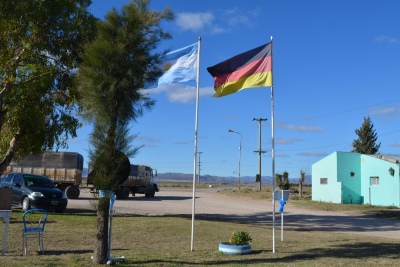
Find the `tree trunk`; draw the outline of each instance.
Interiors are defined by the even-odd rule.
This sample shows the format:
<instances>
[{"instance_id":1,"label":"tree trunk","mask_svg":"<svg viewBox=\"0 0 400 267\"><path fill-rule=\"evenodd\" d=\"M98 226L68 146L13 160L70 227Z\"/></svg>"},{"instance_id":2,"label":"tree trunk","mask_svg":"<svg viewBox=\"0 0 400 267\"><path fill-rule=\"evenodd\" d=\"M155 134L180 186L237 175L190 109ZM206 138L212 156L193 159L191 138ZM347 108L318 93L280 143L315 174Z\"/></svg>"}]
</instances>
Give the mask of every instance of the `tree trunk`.
<instances>
[{"instance_id":1,"label":"tree trunk","mask_svg":"<svg viewBox=\"0 0 400 267\"><path fill-rule=\"evenodd\" d=\"M105 264L108 260L108 239L109 217L109 206L110 198L104 197L99 199L97 210L97 230L95 242L95 246L93 260L92 258L93 263L101 264Z\"/></svg>"},{"instance_id":2,"label":"tree trunk","mask_svg":"<svg viewBox=\"0 0 400 267\"><path fill-rule=\"evenodd\" d=\"M6 169L9 165L12 160L15 153L18 141L22 135L23 133L24 132L19 130L14 136L10 142L10 145L7 151L5 156L1 162L0 163L0 175L3 174Z\"/></svg>"},{"instance_id":3,"label":"tree trunk","mask_svg":"<svg viewBox=\"0 0 400 267\"><path fill-rule=\"evenodd\" d=\"M303 196L303 183L300 183L299 186L299 190L300 198L304 197Z\"/></svg>"}]
</instances>

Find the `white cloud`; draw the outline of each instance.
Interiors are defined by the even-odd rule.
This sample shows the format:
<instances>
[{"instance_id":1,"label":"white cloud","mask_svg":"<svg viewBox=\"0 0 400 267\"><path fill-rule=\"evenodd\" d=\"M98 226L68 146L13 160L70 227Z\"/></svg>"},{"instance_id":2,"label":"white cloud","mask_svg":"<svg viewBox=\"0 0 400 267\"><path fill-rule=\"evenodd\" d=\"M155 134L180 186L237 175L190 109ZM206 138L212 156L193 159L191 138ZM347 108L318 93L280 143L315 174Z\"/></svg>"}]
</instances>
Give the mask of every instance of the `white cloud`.
<instances>
[{"instance_id":1,"label":"white cloud","mask_svg":"<svg viewBox=\"0 0 400 267\"><path fill-rule=\"evenodd\" d=\"M165 93L167 97L170 102L189 103L195 101L197 92L196 88L191 86L187 86L183 84L175 83L177 84L171 84L157 88L145 90L150 94L154 94ZM199 88L199 96L201 97L206 96L210 96L214 94L214 88L210 87Z\"/></svg>"},{"instance_id":2,"label":"white cloud","mask_svg":"<svg viewBox=\"0 0 400 267\"><path fill-rule=\"evenodd\" d=\"M181 13L177 14L177 19L176 21L179 28L183 30L189 30L196 31L201 30L208 26L212 25L213 19L214 21L214 16L212 13L208 12L197 12L199 13L183 12L185 13Z\"/></svg>"},{"instance_id":3,"label":"white cloud","mask_svg":"<svg viewBox=\"0 0 400 267\"><path fill-rule=\"evenodd\" d=\"M255 9L256 10L246 11L240 10L236 7L224 11L222 18L226 21L229 26L234 27L239 26L243 26L243 25L248 27L251 28L255 26L254 17L257 17L260 10L259 8Z\"/></svg>"},{"instance_id":4,"label":"white cloud","mask_svg":"<svg viewBox=\"0 0 400 267\"><path fill-rule=\"evenodd\" d=\"M277 125L277 127L283 128L291 131L304 132L320 132L323 130L322 127L318 126L299 125L295 125L286 123L278 122Z\"/></svg>"},{"instance_id":5,"label":"white cloud","mask_svg":"<svg viewBox=\"0 0 400 267\"><path fill-rule=\"evenodd\" d=\"M219 12L217 17L211 12L188 12L178 13L176 22L179 29L184 31L205 32L213 34L218 34L231 31L238 28L251 28L255 26L255 20L254 18L258 16L260 9L258 8L248 11L233 7L233 8Z\"/></svg>"},{"instance_id":6,"label":"white cloud","mask_svg":"<svg viewBox=\"0 0 400 267\"><path fill-rule=\"evenodd\" d=\"M162 141L153 137L147 136L137 136L135 139L135 140L140 141L146 142L149 143L159 143Z\"/></svg>"},{"instance_id":7,"label":"white cloud","mask_svg":"<svg viewBox=\"0 0 400 267\"><path fill-rule=\"evenodd\" d=\"M227 120L234 121L232 120L237 120L238 118L238 116L236 115L231 114L229 115L224 116L224 119Z\"/></svg>"},{"instance_id":8,"label":"white cloud","mask_svg":"<svg viewBox=\"0 0 400 267\"><path fill-rule=\"evenodd\" d=\"M397 111L398 111L398 109L394 107L376 107L374 108L370 108L369 111L371 115L384 114L388 114L393 113Z\"/></svg>"},{"instance_id":9,"label":"white cloud","mask_svg":"<svg viewBox=\"0 0 400 267\"><path fill-rule=\"evenodd\" d=\"M290 156L286 154L275 154L275 157L284 158L289 158Z\"/></svg>"},{"instance_id":10,"label":"white cloud","mask_svg":"<svg viewBox=\"0 0 400 267\"><path fill-rule=\"evenodd\" d=\"M375 38L375 41L381 43L396 44L400 44L400 39L395 37L384 35L380 35Z\"/></svg>"},{"instance_id":11,"label":"white cloud","mask_svg":"<svg viewBox=\"0 0 400 267\"><path fill-rule=\"evenodd\" d=\"M276 138L275 141L276 144L292 144L303 140L300 139L294 139L280 138Z\"/></svg>"},{"instance_id":12,"label":"white cloud","mask_svg":"<svg viewBox=\"0 0 400 267\"><path fill-rule=\"evenodd\" d=\"M390 145L392 147L400 147L400 142L397 142Z\"/></svg>"},{"instance_id":13,"label":"white cloud","mask_svg":"<svg viewBox=\"0 0 400 267\"><path fill-rule=\"evenodd\" d=\"M174 142L174 144L181 145L193 144L192 143L194 142L188 141L176 141L178 142Z\"/></svg>"},{"instance_id":14,"label":"white cloud","mask_svg":"<svg viewBox=\"0 0 400 267\"><path fill-rule=\"evenodd\" d=\"M145 143L144 147L149 148L159 148L159 146L152 145L146 144Z\"/></svg>"},{"instance_id":15,"label":"white cloud","mask_svg":"<svg viewBox=\"0 0 400 267\"><path fill-rule=\"evenodd\" d=\"M327 156L328 154L329 153L319 152L306 152L302 153L298 153L297 155L302 156L309 156L314 157L319 156L317 157Z\"/></svg>"}]
</instances>

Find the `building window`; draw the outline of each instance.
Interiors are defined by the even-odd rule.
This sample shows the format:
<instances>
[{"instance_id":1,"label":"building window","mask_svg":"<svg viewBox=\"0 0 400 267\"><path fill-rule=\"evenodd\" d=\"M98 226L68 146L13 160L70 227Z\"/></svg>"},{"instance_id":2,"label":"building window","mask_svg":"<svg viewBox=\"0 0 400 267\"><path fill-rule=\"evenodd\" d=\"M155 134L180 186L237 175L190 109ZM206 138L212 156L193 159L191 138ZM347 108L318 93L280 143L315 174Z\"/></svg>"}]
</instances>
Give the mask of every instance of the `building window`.
<instances>
[{"instance_id":1,"label":"building window","mask_svg":"<svg viewBox=\"0 0 400 267\"><path fill-rule=\"evenodd\" d=\"M371 186L375 186L379 185L379 177L370 177L370 182Z\"/></svg>"},{"instance_id":2,"label":"building window","mask_svg":"<svg viewBox=\"0 0 400 267\"><path fill-rule=\"evenodd\" d=\"M320 184L328 184L328 178L320 178Z\"/></svg>"}]
</instances>

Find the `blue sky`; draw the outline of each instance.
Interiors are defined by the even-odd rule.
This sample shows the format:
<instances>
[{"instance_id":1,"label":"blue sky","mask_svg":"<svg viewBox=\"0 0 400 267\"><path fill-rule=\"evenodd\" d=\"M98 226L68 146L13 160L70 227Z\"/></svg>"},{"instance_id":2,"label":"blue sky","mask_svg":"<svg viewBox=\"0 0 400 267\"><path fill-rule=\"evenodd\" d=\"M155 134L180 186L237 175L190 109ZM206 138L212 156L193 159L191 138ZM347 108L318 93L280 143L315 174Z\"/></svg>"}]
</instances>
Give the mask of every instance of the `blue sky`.
<instances>
[{"instance_id":1,"label":"blue sky","mask_svg":"<svg viewBox=\"0 0 400 267\"><path fill-rule=\"evenodd\" d=\"M241 176L256 176L258 170L258 133L258 122L252 118L266 118L261 127L261 149L267 151L261 157L262 175L271 175L271 91L269 87L248 89L220 98L213 98L213 79L205 69L231 57L269 42L272 35L274 41L273 54L275 152L275 173L288 172L290 178L299 177L300 169L311 175L312 164L335 151L351 151L356 129L360 128L365 116L370 116L381 145L379 152L383 154L399 154L400 138L400 1L394 0L380 1L376 0L296 1L219 0L169 1L153 0L150 7L160 11L167 5L174 11L176 18L174 22L166 23L162 26L173 34L173 39L160 43L160 49L176 49L195 43L201 35L200 78L200 89L197 151L201 153L201 175L237 176L238 168L240 135L228 132L228 128L242 134ZM144 146L136 157L130 160L132 164L149 164L160 173L173 172L193 174L196 97L195 81L184 84L174 84L148 91L157 102L156 106L132 125L132 133L139 133L136 144ZM78 137L70 141L68 150L83 154L87 167L88 134L92 127L86 124L78 133ZM94 0L90 10L101 19L114 5L118 10L129 0Z\"/></svg>"}]
</instances>

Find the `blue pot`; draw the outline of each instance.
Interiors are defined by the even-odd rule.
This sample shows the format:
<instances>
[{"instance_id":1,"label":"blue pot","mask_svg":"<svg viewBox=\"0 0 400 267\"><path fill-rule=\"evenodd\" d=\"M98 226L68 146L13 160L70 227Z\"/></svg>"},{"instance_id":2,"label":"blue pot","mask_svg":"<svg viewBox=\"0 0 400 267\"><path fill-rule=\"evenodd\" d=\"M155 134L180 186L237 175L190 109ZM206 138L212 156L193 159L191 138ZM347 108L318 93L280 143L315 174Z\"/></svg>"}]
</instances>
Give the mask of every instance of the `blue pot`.
<instances>
[{"instance_id":1,"label":"blue pot","mask_svg":"<svg viewBox=\"0 0 400 267\"><path fill-rule=\"evenodd\" d=\"M237 255L250 254L251 252L251 245L232 245L232 244L228 242L224 242L219 244L219 252L224 253L222 254Z\"/></svg>"}]
</instances>

